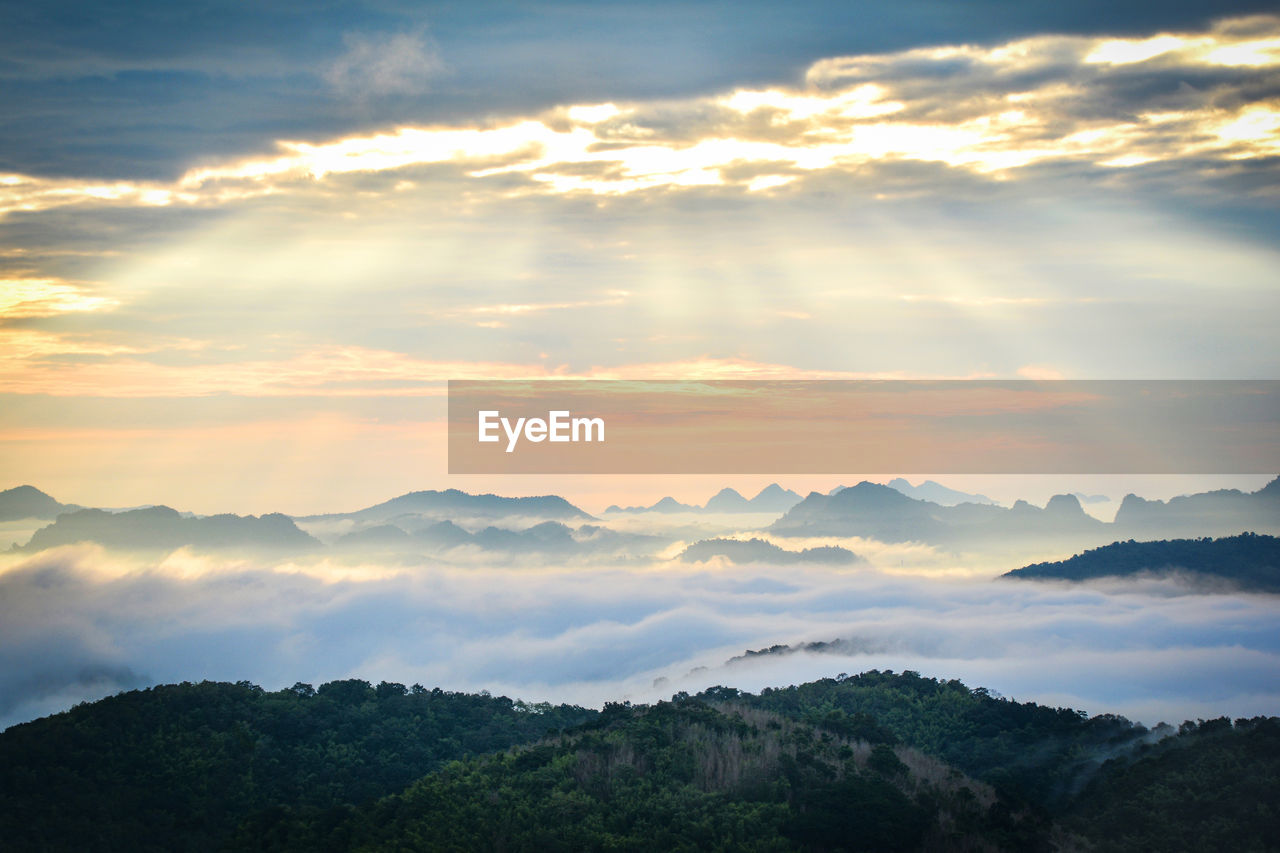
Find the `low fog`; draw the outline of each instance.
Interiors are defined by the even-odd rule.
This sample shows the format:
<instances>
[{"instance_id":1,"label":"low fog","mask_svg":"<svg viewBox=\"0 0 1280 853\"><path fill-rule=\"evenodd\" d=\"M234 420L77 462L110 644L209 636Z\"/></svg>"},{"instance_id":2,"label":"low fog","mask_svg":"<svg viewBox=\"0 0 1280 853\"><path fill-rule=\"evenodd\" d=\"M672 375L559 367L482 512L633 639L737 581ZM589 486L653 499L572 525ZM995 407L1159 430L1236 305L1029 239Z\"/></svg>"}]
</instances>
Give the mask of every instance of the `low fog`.
<instances>
[{"instance_id":1,"label":"low fog","mask_svg":"<svg viewBox=\"0 0 1280 853\"><path fill-rule=\"evenodd\" d=\"M569 568L485 562L447 566L431 560L331 554L292 559L215 556L182 549L163 556L126 555L87 544L0 556L0 728L128 689L187 680L247 680L271 689L351 677L598 706L606 700L650 701L720 683L752 691L870 669L915 670L926 676L959 679L1012 698L1120 714L1148 724L1201 717L1271 715L1280 709L1280 597L1200 589L1172 577L1079 585L992 579L1012 564L987 565L920 546L843 541L867 560L849 568L688 563L673 558L678 546L650 559ZM729 662L747 652L777 645L793 647ZM808 642L834 643L822 651L796 650Z\"/></svg>"}]
</instances>

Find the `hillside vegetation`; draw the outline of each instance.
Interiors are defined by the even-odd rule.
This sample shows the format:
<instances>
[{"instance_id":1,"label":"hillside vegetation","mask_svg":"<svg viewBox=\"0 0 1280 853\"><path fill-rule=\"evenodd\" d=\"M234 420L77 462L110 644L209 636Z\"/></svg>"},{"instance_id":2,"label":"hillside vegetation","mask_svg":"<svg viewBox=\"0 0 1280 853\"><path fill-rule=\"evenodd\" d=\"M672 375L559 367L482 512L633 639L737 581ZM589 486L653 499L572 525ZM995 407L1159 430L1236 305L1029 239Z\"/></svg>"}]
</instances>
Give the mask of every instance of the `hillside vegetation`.
<instances>
[{"instance_id":1,"label":"hillside vegetation","mask_svg":"<svg viewBox=\"0 0 1280 853\"><path fill-rule=\"evenodd\" d=\"M1177 573L1189 579L1219 584L1247 591L1280 592L1280 538L1246 532L1232 537L1148 541L1124 541L1085 551L1066 560L1034 564L1008 572L1003 577L1016 579L1085 581L1090 579L1148 574L1156 575Z\"/></svg>"},{"instance_id":2,"label":"hillside vegetation","mask_svg":"<svg viewBox=\"0 0 1280 853\"><path fill-rule=\"evenodd\" d=\"M602 711L351 680L270 692L246 683L181 684L125 693L0 733L0 827L6 850L528 850L1031 850L1276 849L1280 844L1274 793L1280 777L1280 720L1212 720L1150 730L1121 718L1011 701L962 683L873 670L750 695L724 686L645 707L613 702Z\"/></svg>"}]
</instances>

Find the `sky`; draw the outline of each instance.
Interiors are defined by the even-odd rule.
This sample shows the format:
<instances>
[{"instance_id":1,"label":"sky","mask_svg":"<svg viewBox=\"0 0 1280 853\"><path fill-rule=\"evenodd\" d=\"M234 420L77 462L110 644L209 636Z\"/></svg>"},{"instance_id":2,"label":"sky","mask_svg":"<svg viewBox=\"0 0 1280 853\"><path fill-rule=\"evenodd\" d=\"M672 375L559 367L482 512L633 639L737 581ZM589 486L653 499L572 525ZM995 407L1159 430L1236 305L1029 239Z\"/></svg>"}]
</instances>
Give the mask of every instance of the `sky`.
<instances>
[{"instance_id":1,"label":"sky","mask_svg":"<svg viewBox=\"0 0 1280 853\"><path fill-rule=\"evenodd\" d=\"M454 486L523 495L558 490L600 506L661 496L705 500L710 483L448 477L444 441L444 381L468 378L908 378L1273 379L1277 373L1277 178L1280 153L1280 20L1262 3L384 3L5 3L0 49L0 463L6 486L29 482L68 502L115 507L159 502L198 512L313 512L352 509L413 489Z\"/></svg>"},{"instance_id":2,"label":"sky","mask_svg":"<svg viewBox=\"0 0 1280 853\"><path fill-rule=\"evenodd\" d=\"M913 471L833 471L823 476L449 476L445 386L449 379L1278 379L1280 375L1280 17L1267 2L652 2L13 2L0 3L0 490L28 482L66 502L111 508L163 503L188 512L349 512L418 488L563 495L592 512L672 496L699 505L725 485L752 496L774 479L801 493ZM0 727L122 689L185 679L253 680L271 689L350 676L595 704L624 696L644 701L719 682L752 689L880 666L963 680L1016 697L1157 721L1276 712L1280 652L1273 599L1144 580L1113 588L994 584L990 577L1014 565L959 564L953 555L856 542L871 564L852 572L676 565L673 560L573 568L492 564L422 567L328 554L295 562L176 553L130 558L89 545L0 557ZM1154 499L1212 487L1260 488L1278 472L1219 477L1113 476L947 478L945 484L1009 502L1076 490L1117 500L1129 490ZM750 647L841 639L848 654L724 664Z\"/></svg>"}]
</instances>

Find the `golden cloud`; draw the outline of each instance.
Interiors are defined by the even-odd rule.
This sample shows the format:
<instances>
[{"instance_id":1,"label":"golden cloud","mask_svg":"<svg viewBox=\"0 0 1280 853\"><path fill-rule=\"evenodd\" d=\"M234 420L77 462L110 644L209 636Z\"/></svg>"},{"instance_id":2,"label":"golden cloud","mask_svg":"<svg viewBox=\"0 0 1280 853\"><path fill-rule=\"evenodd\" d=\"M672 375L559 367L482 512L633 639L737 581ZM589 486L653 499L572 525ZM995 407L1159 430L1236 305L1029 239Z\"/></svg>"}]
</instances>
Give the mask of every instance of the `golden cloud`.
<instances>
[{"instance_id":1,"label":"golden cloud","mask_svg":"<svg viewBox=\"0 0 1280 853\"><path fill-rule=\"evenodd\" d=\"M1011 179L1025 166L1064 160L1108 170L1193 158L1234 161L1274 157L1280 150L1280 99L1252 93L1262 75L1280 68L1280 16L1226 20L1201 33L1160 33L1144 38L1035 37L992 47L948 46L822 60L809 68L804 88L745 89L683 102L648 102L569 105L502 124L461 127L409 127L318 143L280 141L276 153L192 170L173 183L90 183L15 175L0 176L0 214L75 204L129 205L222 204L269 194L296 191L346 175L395 173L432 164L452 166L458 176L478 180L509 175L525 179L513 188L509 180L493 185L496 193L617 195L645 191L724 186L759 193L787 186L807 174L827 171L854 172L872 164L907 161L935 163L968 173ZM1205 68L1230 69L1235 76L1201 92L1191 87L1176 105L1119 101L1110 84L1136 73L1192 73ZM406 188L404 180L393 180L386 191Z\"/></svg>"},{"instance_id":2,"label":"golden cloud","mask_svg":"<svg viewBox=\"0 0 1280 853\"><path fill-rule=\"evenodd\" d=\"M81 284L50 278L0 278L0 319L42 318L68 312L83 312L110 309L119 304L116 300L93 294Z\"/></svg>"},{"instance_id":3,"label":"golden cloud","mask_svg":"<svg viewBox=\"0 0 1280 853\"><path fill-rule=\"evenodd\" d=\"M574 371L564 366L502 362L470 362L420 359L403 353L350 346L324 346L286 358L216 363L163 364L144 357L159 350L88 343L45 332L8 330L0 333L0 393L127 398L154 397L172 398L229 395L252 397L357 397L442 396L448 380L620 379L627 380L668 379L690 381L726 379L837 379L984 378L987 374L949 377L898 372L856 372L807 369L740 358L699 358L669 362L628 364ZM109 361L98 358L79 360L74 356L114 356ZM163 348L184 348L180 341Z\"/></svg>"}]
</instances>

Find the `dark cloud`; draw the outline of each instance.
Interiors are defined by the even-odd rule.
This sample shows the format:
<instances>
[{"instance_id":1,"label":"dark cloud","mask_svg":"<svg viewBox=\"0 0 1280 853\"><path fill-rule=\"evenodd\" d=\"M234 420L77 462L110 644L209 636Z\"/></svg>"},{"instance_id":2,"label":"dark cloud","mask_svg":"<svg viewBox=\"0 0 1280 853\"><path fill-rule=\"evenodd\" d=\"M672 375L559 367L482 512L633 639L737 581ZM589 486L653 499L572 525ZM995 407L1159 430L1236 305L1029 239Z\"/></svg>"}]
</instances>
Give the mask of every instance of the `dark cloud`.
<instances>
[{"instance_id":1,"label":"dark cloud","mask_svg":"<svg viewBox=\"0 0 1280 853\"><path fill-rule=\"evenodd\" d=\"M684 96L752 84L795 83L809 63L826 56L898 50L923 44L988 43L1044 32L1128 34L1167 28L1198 28L1214 17L1269 10L1271 4L1248 0L1205 6L1200 2L964 3L918 0L896 3L677 3L571 2L526 4L508 2L419 4L403 2L256 3L71 2L23 3L6 1L0 9L0 112L0 170L46 175L171 178L196 162L262 150L279 138L317 139L390 124L454 121L490 114L524 114L565 102ZM428 30L440 52L400 53L405 62L387 64L371 54L352 64L352 44L391 45ZM424 57L448 64L448 77L441 85L419 86ZM352 100L332 87L334 79L372 95Z\"/></svg>"}]
</instances>

